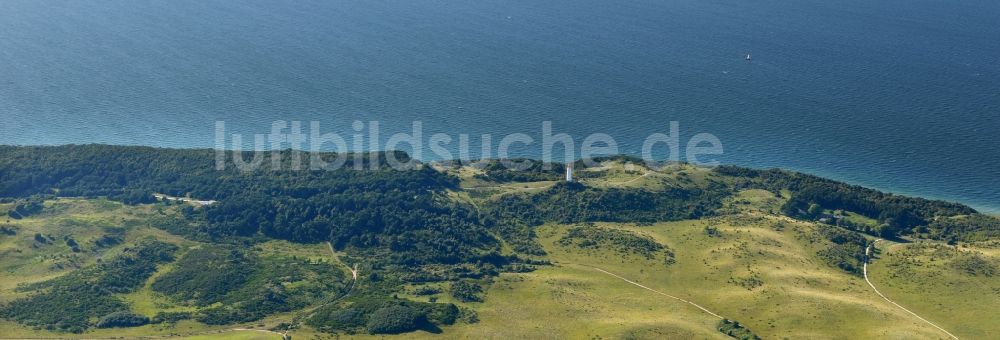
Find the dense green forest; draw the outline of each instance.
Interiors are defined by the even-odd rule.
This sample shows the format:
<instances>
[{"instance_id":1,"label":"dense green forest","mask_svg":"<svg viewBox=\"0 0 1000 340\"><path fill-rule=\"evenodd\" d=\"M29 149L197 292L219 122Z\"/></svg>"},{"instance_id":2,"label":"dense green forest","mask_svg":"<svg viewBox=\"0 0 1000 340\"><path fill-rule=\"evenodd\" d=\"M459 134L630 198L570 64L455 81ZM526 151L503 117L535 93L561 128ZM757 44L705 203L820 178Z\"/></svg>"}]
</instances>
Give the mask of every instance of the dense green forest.
<instances>
[{"instance_id":1,"label":"dense green forest","mask_svg":"<svg viewBox=\"0 0 1000 340\"><path fill-rule=\"evenodd\" d=\"M216 247L192 250L180 258L177 267L154 280L152 288L180 303L203 308L196 314L165 315L153 319L172 320L192 318L207 324L227 324L257 320L270 314L295 310L342 293L344 282L329 282L332 286L303 286L291 289L280 284L300 276L343 277L342 273L288 259L260 258L240 249L271 237L305 243L329 241L337 250L344 250L370 263L367 294L352 296L350 302L364 323L379 319L380 306L400 302L385 299L404 281L437 281L494 275L503 270L524 270L532 262L498 254L499 242L488 230L473 207L441 199L443 191L457 187L457 180L427 167L404 172L385 167L385 153L365 154L358 160L366 170L354 170L352 160L340 170L322 171L275 170L266 167L252 172L242 172L230 163L226 170L216 170L213 150L175 150L139 147L87 145L52 147L0 147L0 197L23 199L40 195L104 197L130 204L145 203L155 193L218 201L203 207L183 206L184 220L156 217L150 219L156 227L191 239L220 245ZM86 320L122 310L121 302L94 295L93 309L71 321L23 319L25 323L77 332L93 325ZM68 292L55 292L10 304L5 315L19 318L34 313L23 308L38 301L56 301L52 294L72 294ZM411 306L422 315L415 320L421 327L454 321L448 318L424 317L441 306ZM133 320L118 314L100 325L109 325ZM366 323L373 332L392 332L396 328ZM376 156L381 166L370 166Z\"/></svg>"},{"instance_id":2,"label":"dense green forest","mask_svg":"<svg viewBox=\"0 0 1000 340\"><path fill-rule=\"evenodd\" d=\"M189 217L195 222L190 230L174 227L173 232L202 235L213 239L260 235L299 242L332 241L336 248L385 249L396 255L387 260L405 265L437 263L454 264L496 247L498 242L477 222L478 215L468 207L438 200L436 193L456 185L456 180L426 167L419 170L397 171L386 166L385 154L376 154L381 165L371 169L372 154L365 154L358 161L349 156L348 164L336 171L316 171L274 170L267 161L258 171L242 172L231 163L225 170L215 170L215 153L211 150L186 150L94 145L55 147L0 147L0 197L28 197L32 195L47 194L70 197L106 197L129 203L143 203L155 193L219 201L198 211L190 208ZM355 171L353 162L362 162L367 170ZM281 155L284 162L291 162L290 150Z\"/></svg>"},{"instance_id":3,"label":"dense green forest","mask_svg":"<svg viewBox=\"0 0 1000 340\"><path fill-rule=\"evenodd\" d=\"M697 218L712 214L715 209L721 206L721 201L728 193L727 188L718 183L707 188L696 188L692 189L672 188L657 192L640 189L622 189L616 188L602 189L589 187L576 182L569 183L561 182L539 194L530 194L508 195L492 204L491 216L500 221L520 221L536 225L546 222L571 223L604 221L605 222L633 222L646 223Z\"/></svg>"},{"instance_id":4,"label":"dense green forest","mask_svg":"<svg viewBox=\"0 0 1000 340\"><path fill-rule=\"evenodd\" d=\"M717 173L731 178L735 189L753 188L764 189L780 194L783 189L791 192L791 196L782 207L782 212L790 216L814 219L819 218L823 210L841 210L853 212L877 220L881 224L876 232L886 237L892 237L900 233L907 234L912 232L914 228L922 226L933 228L936 235L943 235L940 223L932 223L943 217L977 214L975 210L962 204L889 194L855 185L851 185L815 176L776 169L761 170L729 166L721 166L713 170ZM966 227L964 231L972 231L976 227ZM996 226L987 228L996 230Z\"/></svg>"}]
</instances>

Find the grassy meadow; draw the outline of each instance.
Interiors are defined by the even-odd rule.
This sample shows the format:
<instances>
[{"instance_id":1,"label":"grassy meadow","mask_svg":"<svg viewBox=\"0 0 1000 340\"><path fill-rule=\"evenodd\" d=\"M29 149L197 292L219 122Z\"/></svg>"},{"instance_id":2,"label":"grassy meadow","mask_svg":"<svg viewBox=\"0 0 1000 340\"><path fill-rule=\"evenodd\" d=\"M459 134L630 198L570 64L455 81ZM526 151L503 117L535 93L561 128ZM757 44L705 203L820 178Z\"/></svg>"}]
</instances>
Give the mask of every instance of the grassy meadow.
<instances>
[{"instance_id":1,"label":"grassy meadow","mask_svg":"<svg viewBox=\"0 0 1000 340\"><path fill-rule=\"evenodd\" d=\"M1000 262L1000 245L993 243L979 243L970 245L950 246L945 244L924 242L904 243L880 243L881 249L879 257L869 268L869 274L874 284L889 298L955 334L959 338L982 339L993 337L1000 332L1000 324L996 321L1000 312L1000 279L997 267Z\"/></svg>"}]
</instances>

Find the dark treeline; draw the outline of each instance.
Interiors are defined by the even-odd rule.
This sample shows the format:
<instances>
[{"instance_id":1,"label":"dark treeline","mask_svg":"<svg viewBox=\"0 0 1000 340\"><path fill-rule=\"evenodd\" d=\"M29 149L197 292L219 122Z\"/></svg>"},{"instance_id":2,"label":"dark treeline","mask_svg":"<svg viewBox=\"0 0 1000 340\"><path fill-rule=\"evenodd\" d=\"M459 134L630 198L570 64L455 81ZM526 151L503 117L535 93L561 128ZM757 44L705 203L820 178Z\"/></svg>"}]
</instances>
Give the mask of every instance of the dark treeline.
<instances>
[{"instance_id":1,"label":"dark treeline","mask_svg":"<svg viewBox=\"0 0 1000 340\"><path fill-rule=\"evenodd\" d=\"M578 183L568 183L562 182L538 194L516 194L504 196L491 205L491 217L500 223L506 223L512 221L521 221L530 225L538 225L546 222L567 223L594 222L628 222L647 223L697 218L712 214L721 204L721 200L729 194L728 190L723 184L714 182L705 188L671 188L656 192L642 189L625 189L613 188L605 189L588 187Z\"/></svg>"},{"instance_id":2,"label":"dark treeline","mask_svg":"<svg viewBox=\"0 0 1000 340\"><path fill-rule=\"evenodd\" d=\"M792 216L816 218L825 210L843 210L853 212L876 220L885 225L879 231L885 236L891 236L897 233L909 233L914 227L927 225L938 218L950 216L976 214L975 210L962 204L895 195L810 175L785 171L777 169L761 170L730 166L720 166L714 170L717 174L733 177L736 189L759 188L778 193L786 189L791 192L791 196L782 208L783 213Z\"/></svg>"},{"instance_id":3,"label":"dark treeline","mask_svg":"<svg viewBox=\"0 0 1000 340\"><path fill-rule=\"evenodd\" d=\"M827 248L820 250L817 254L820 258L826 261L828 265L834 266L840 269L858 276L863 275L862 269L865 259L865 251L869 241L861 234L830 226L820 228L820 234L832 243Z\"/></svg>"},{"instance_id":4,"label":"dark treeline","mask_svg":"<svg viewBox=\"0 0 1000 340\"><path fill-rule=\"evenodd\" d=\"M728 190L722 183L712 182L706 188L671 188L656 192L642 189L596 188L576 183L561 182L544 191L533 194L522 193L506 195L489 203L484 212L484 224L496 231L516 252L527 255L544 255L545 252L535 239L534 227L546 223L622 222L648 223L698 218L713 214L721 205L722 199L730 194Z\"/></svg>"},{"instance_id":5,"label":"dark treeline","mask_svg":"<svg viewBox=\"0 0 1000 340\"><path fill-rule=\"evenodd\" d=\"M398 264L456 263L497 248L499 243L485 228L494 228L500 235L517 238L512 243L524 253L542 253L538 248L519 239L533 237L529 226L547 222L571 223L597 221L648 222L694 218L713 213L721 199L736 189L761 188L778 193L788 189L792 194L781 209L787 215L817 219L826 211L845 210L874 219L881 224L876 231L884 236L916 232L938 238L958 237L947 233L979 230L967 221L939 219L946 216L976 214L973 209L960 204L894 195L809 175L777 170L759 170L730 166L719 166L714 173L728 177L727 184L712 182L706 187L672 188L660 193L639 189L597 189L574 184L560 184L538 195L510 195L490 204L484 221L475 209L441 198L443 190L457 188L457 179L424 166L420 170L398 171L388 168L386 153L342 154L323 154L324 160L346 155L344 167L331 171L271 170L270 153L265 154L260 171L242 172L229 159L225 170L216 170L216 151L97 145L70 145L53 147L0 147L0 197L22 199L10 213L13 217L37 212L41 207L39 195L106 197L129 204L152 202L152 192L219 201L198 211L189 211L188 217L203 227L196 232L212 238L259 235L301 242L332 241L337 248L388 249ZM507 170L499 160L483 163L486 178L497 181L559 180L564 166L555 163L549 170L536 160L524 171ZM280 169L292 169L293 151L282 151ZM595 160L639 161L620 156ZM409 160L405 153L395 153L396 159ZM583 169L585 162L579 161L573 165ZM357 164L368 171L353 170ZM303 164L310 156L302 154ZM249 151L242 158L251 159Z\"/></svg>"},{"instance_id":6,"label":"dark treeline","mask_svg":"<svg viewBox=\"0 0 1000 340\"><path fill-rule=\"evenodd\" d=\"M233 236L261 235L300 242L332 241L336 247L393 249L394 259L403 264L456 263L480 253L481 248L495 249L499 243L478 223L477 213L468 208L439 198L438 192L457 186L457 180L427 167L415 170L399 171L387 167L386 153L364 153L359 156L347 155L345 165L337 170L301 171L292 170L292 151L281 152L281 168L272 172L270 156L265 157L260 171L242 172L230 160L224 170L216 170L214 150L186 150L100 145L69 145L54 147L0 147L0 197L26 197L39 194L91 197L103 196L129 203L145 203L156 193L219 201L202 209L188 209L187 216L202 227L198 232L217 239ZM396 159L409 160L404 153L396 153ZM323 158L329 160L338 155L324 153ZM365 170L353 170L358 162ZM244 159L252 159L252 154L246 153Z\"/></svg>"},{"instance_id":7,"label":"dark treeline","mask_svg":"<svg viewBox=\"0 0 1000 340\"><path fill-rule=\"evenodd\" d=\"M362 333L379 334L398 334L421 329L434 333L441 333L439 325L453 325L461 315L460 311L454 304L428 303L399 300L362 300L353 303L349 307L331 306L321 308L305 322L309 325L326 332L344 332L350 334Z\"/></svg>"},{"instance_id":8,"label":"dark treeline","mask_svg":"<svg viewBox=\"0 0 1000 340\"><path fill-rule=\"evenodd\" d=\"M53 194L65 197L122 197L135 192L157 192L175 196L188 196L209 200L220 200L249 192L275 188L275 184L287 185L290 189L275 193L298 197L310 196L325 191L337 192L353 188L365 190L419 190L454 185L455 180L432 171L393 171L388 167L386 153L347 154L345 164L337 170L325 171L293 171L293 151L282 151L280 167L271 167L271 153L263 153L263 161L257 170L249 172L242 171L233 163L231 151L227 153L225 170L216 170L216 151L208 149L168 149L147 147L100 145L66 145L62 146L0 146L0 197L27 197L37 194ZM308 155L304 154L301 169L308 169ZM409 160L404 152L396 152L396 159ZM337 154L325 153L320 157L327 160L337 157ZM253 158L253 152L243 152L243 158L247 160ZM362 171L354 171L355 163L361 163ZM374 160L379 166L372 166Z\"/></svg>"},{"instance_id":9,"label":"dark treeline","mask_svg":"<svg viewBox=\"0 0 1000 340\"><path fill-rule=\"evenodd\" d=\"M917 228L916 232L929 238L939 240L973 242L1000 238L1000 219L994 217L983 215L973 215L953 218L941 218L934 221L925 228Z\"/></svg>"}]
</instances>

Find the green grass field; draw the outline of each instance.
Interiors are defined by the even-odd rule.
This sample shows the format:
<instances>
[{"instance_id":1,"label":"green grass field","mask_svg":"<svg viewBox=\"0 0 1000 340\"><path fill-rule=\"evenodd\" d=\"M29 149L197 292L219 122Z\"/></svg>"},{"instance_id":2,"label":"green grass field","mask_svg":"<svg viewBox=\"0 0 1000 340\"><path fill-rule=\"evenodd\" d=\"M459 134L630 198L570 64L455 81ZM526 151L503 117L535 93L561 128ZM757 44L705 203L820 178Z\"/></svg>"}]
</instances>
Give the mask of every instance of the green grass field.
<instances>
[{"instance_id":1,"label":"green grass field","mask_svg":"<svg viewBox=\"0 0 1000 340\"><path fill-rule=\"evenodd\" d=\"M874 284L889 298L955 334L959 338L982 339L993 337L1000 332L1000 324L996 321L1000 312L1000 278L996 268L1000 261L999 246L987 244L954 247L936 243L921 242L905 244L891 243L882 245L881 258L873 262L868 271ZM968 260L978 256L985 262L987 270L977 261L970 265Z\"/></svg>"},{"instance_id":2,"label":"green grass field","mask_svg":"<svg viewBox=\"0 0 1000 340\"><path fill-rule=\"evenodd\" d=\"M567 249L554 245L554 241L565 230L565 226L548 226L541 233L544 245L557 265L534 273L514 275L500 280L489 293L487 302L480 307L482 323L465 327L474 334L489 335L492 328L497 335L530 330L525 336L548 334L554 336L618 338L634 334L644 337L666 336L709 337L720 335L714 329L715 318L691 306L656 294L595 270L590 265L612 272L662 292L690 300L728 318L738 320L764 338L826 338L898 336L902 338L936 338L936 331L914 321L889 305L875 300L861 279L841 273L810 256L813 249L799 240L798 233L809 233L808 226L793 226L782 232L773 231L766 221L733 221L720 220L668 223L645 227L625 225L604 225L649 235L672 248L677 257L677 263L668 267L661 262ZM526 318L516 318L527 327L509 327L516 310L530 311ZM706 224L716 224L723 237L708 237L702 232ZM764 283L750 289L742 283L754 276ZM527 306L519 301L532 301Z\"/></svg>"}]
</instances>

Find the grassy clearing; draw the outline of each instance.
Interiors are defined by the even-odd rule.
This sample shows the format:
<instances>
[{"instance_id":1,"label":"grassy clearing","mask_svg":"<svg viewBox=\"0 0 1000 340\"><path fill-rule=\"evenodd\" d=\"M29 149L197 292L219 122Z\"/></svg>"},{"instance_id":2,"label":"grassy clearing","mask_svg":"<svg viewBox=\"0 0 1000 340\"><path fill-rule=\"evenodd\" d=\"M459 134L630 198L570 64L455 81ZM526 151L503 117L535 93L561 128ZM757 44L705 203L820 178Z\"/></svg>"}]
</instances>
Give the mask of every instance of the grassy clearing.
<instances>
[{"instance_id":1,"label":"grassy clearing","mask_svg":"<svg viewBox=\"0 0 1000 340\"><path fill-rule=\"evenodd\" d=\"M572 226L548 225L539 230L540 241L555 264L530 273L502 274L489 289L484 303L455 303L477 311L480 322L446 327L443 336L464 338L727 338L715 330L718 319L692 306L651 292L595 270L592 266L612 272L659 291L695 302L725 317L739 321L766 339L901 338L935 339L944 337L939 332L877 297L862 279L831 267L814 254L826 245L812 224L788 221L782 218L744 216L657 224L650 226L598 223L600 227L621 229L648 236L669 247L675 254L677 263L665 267L660 259L650 259L640 254L623 254L613 248L603 251L563 245L558 242ZM430 338L436 334L418 333L404 335L408 338ZM707 226L714 226L719 233L709 237L704 231ZM407 296L424 302L428 296ZM444 292L437 301L450 301Z\"/></svg>"},{"instance_id":2,"label":"grassy clearing","mask_svg":"<svg viewBox=\"0 0 1000 340\"><path fill-rule=\"evenodd\" d=\"M537 192L548 188L555 184L555 181L519 182L497 182L482 178L477 176L485 175L485 172L480 169L470 166L462 166L464 167L446 169L439 167L438 169L446 172L459 178L459 185L462 191L448 191L448 198L459 202L477 205L483 201L496 198L508 194L522 192Z\"/></svg>"},{"instance_id":3,"label":"grassy clearing","mask_svg":"<svg viewBox=\"0 0 1000 340\"><path fill-rule=\"evenodd\" d=\"M123 300L130 304L133 312L141 314L151 318L155 316L158 312L190 312L195 310L195 308L176 304L168 298L158 293L154 292L151 288L152 283L163 274L170 271L174 268L174 263L160 266L154 274L144 283L143 287L135 292L120 296Z\"/></svg>"},{"instance_id":4,"label":"grassy clearing","mask_svg":"<svg viewBox=\"0 0 1000 340\"><path fill-rule=\"evenodd\" d=\"M600 188L628 188L643 189L651 191L662 191L671 187L687 187L702 186L713 177L710 169L689 164L676 164L656 169L652 169L643 164L626 163L621 161L608 161L600 163L600 167L586 169L579 172L579 181L589 186Z\"/></svg>"},{"instance_id":5,"label":"grassy clearing","mask_svg":"<svg viewBox=\"0 0 1000 340\"><path fill-rule=\"evenodd\" d=\"M874 219L855 213L851 212L841 212L847 221L855 225L860 226L874 227L879 225L878 221Z\"/></svg>"},{"instance_id":6,"label":"grassy clearing","mask_svg":"<svg viewBox=\"0 0 1000 340\"><path fill-rule=\"evenodd\" d=\"M779 197L773 193L765 190L757 189L749 189L740 191L726 200L722 211L735 213L742 212L751 212L775 215L779 214L781 205L788 199Z\"/></svg>"},{"instance_id":7,"label":"grassy clearing","mask_svg":"<svg viewBox=\"0 0 1000 340\"><path fill-rule=\"evenodd\" d=\"M488 293L486 302L476 308L481 320L478 324L454 326L446 330L459 337L472 338L625 338L629 337L690 338L725 338L713 330L714 321L712 317L689 311L682 303L653 298L633 285L598 274L592 269L577 265L565 264L525 274L502 275Z\"/></svg>"},{"instance_id":8,"label":"grassy clearing","mask_svg":"<svg viewBox=\"0 0 1000 340\"><path fill-rule=\"evenodd\" d=\"M807 235L815 232L809 224L794 224L779 231L774 228L774 221L764 218L722 218L718 219L658 224L650 227L640 227L628 225L604 225L646 234L675 250L677 264L665 268L637 259L624 258L620 256L583 256L552 246L552 241L566 229L562 226L549 226L543 234L543 243L558 263L575 263L597 266L663 292L693 301L728 318L740 321L765 338L879 337L888 334L934 337L934 330L915 322L888 304L874 300L863 280L843 273L826 265L814 255L819 244L810 244ZM704 231L706 226L714 226L722 235L710 237ZM670 321L672 314L663 318Z\"/></svg>"}]
</instances>

